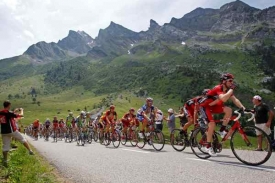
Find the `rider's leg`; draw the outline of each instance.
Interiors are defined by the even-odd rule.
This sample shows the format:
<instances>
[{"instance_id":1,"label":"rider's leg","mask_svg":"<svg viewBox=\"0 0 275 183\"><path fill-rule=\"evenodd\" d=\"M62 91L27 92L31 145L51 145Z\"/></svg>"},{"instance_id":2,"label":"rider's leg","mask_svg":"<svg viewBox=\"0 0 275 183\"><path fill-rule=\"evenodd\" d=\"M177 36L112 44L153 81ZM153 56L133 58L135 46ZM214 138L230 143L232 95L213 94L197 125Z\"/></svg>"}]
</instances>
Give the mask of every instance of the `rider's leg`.
<instances>
[{"instance_id":1,"label":"rider's leg","mask_svg":"<svg viewBox=\"0 0 275 183\"><path fill-rule=\"evenodd\" d=\"M191 116L187 118L188 120L188 121L183 127L183 133L186 137L187 135L187 131L190 126L194 123L193 117Z\"/></svg>"},{"instance_id":2,"label":"rider's leg","mask_svg":"<svg viewBox=\"0 0 275 183\"><path fill-rule=\"evenodd\" d=\"M225 130L227 125L229 122L232 115L232 109L229 107L225 106L223 109L223 111L225 114L223 120L222 127L221 125L220 132L221 132Z\"/></svg>"},{"instance_id":3,"label":"rider's leg","mask_svg":"<svg viewBox=\"0 0 275 183\"><path fill-rule=\"evenodd\" d=\"M148 123L147 119L143 119L142 121L141 130L139 131L144 132L145 128L146 128Z\"/></svg>"}]
</instances>

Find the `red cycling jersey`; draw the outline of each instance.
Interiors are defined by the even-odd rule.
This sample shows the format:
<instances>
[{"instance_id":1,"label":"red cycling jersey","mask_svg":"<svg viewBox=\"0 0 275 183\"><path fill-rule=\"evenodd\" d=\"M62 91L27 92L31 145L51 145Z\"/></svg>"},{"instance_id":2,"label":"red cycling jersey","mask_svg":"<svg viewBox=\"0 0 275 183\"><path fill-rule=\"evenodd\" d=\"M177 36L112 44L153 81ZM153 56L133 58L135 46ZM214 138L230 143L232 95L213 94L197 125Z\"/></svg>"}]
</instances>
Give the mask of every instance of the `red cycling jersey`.
<instances>
[{"instance_id":1,"label":"red cycling jersey","mask_svg":"<svg viewBox=\"0 0 275 183\"><path fill-rule=\"evenodd\" d=\"M121 120L123 124L123 127L129 127L130 126L130 122L133 122L134 125L137 125L138 124L136 119L136 115L131 115L130 113L126 113Z\"/></svg>"},{"instance_id":2,"label":"red cycling jersey","mask_svg":"<svg viewBox=\"0 0 275 183\"><path fill-rule=\"evenodd\" d=\"M184 105L184 110L185 116L190 118L194 118L194 114L195 110L198 110L198 102L202 97L200 96L198 96L194 98L187 101Z\"/></svg>"},{"instance_id":3,"label":"red cycling jersey","mask_svg":"<svg viewBox=\"0 0 275 183\"><path fill-rule=\"evenodd\" d=\"M216 104L212 106L208 105L219 98L217 97L221 94L225 94L227 92L225 92L222 84L215 86L213 89L209 90L206 96L206 97L201 98L198 102L201 108L200 112L201 112L204 117L209 121L207 122L212 122L213 120L213 118L212 113L217 114L223 113L224 104L221 100L216 103ZM233 95L234 94L230 95L233 96Z\"/></svg>"},{"instance_id":4,"label":"red cycling jersey","mask_svg":"<svg viewBox=\"0 0 275 183\"><path fill-rule=\"evenodd\" d=\"M53 122L53 127L56 128L59 126L58 120L53 120L52 124Z\"/></svg>"}]
</instances>

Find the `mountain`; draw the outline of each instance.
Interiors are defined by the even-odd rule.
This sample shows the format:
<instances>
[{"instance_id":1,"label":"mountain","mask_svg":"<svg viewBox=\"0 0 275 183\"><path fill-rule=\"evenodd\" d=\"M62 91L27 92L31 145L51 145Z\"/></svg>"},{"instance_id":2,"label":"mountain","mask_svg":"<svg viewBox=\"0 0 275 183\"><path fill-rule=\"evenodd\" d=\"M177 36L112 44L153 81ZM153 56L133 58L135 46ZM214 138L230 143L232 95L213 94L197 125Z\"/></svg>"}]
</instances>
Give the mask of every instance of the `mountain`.
<instances>
[{"instance_id":1,"label":"mountain","mask_svg":"<svg viewBox=\"0 0 275 183\"><path fill-rule=\"evenodd\" d=\"M37 61L56 60L62 59L66 58L66 54L64 50L63 50L55 43L47 43L43 41L41 42L39 42L29 47L24 53L24 55L26 55L30 56L33 60Z\"/></svg>"},{"instance_id":2,"label":"mountain","mask_svg":"<svg viewBox=\"0 0 275 183\"><path fill-rule=\"evenodd\" d=\"M171 22L170 20L170 25L171 25L182 30L197 31L210 31L213 25L218 21L219 17L219 10L212 9L208 8L206 9L200 8L198 8L185 15L181 18L180 19L172 18Z\"/></svg>"},{"instance_id":3,"label":"mountain","mask_svg":"<svg viewBox=\"0 0 275 183\"><path fill-rule=\"evenodd\" d=\"M110 56L117 56L123 54L127 54L127 50L131 49L131 44L134 44L139 41L139 34L126 28L120 25L113 22L111 22L109 26L105 29L100 29L98 36L95 40L98 47L105 51L104 53ZM91 50L92 53L88 53L88 55L93 55L91 54L95 51L93 50L95 49Z\"/></svg>"},{"instance_id":4,"label":"mountain","mask_svg":"<svg viewBox=\"0 0 275 183\"><path fill-rule=\"evenodd\" d=\"M94 45L95 47L95 41L93 38L83 31L77 31L70 30L68 36L63 39L59 41L58 41L57 45L64 50L65 50L75 53L73 52L80 54L86 54Z\"/></svg>"},{"instance_id":5,"label":"mountain","mask_svg":"<svg viewBox=\"0 0 275 183\"><path fill-rule=\"evenodd\" d=\"M81 86L97 95L127 90L132 91L141 89L168 99L176 99L184 101L189 97L199 94L203 88L210 87L217 83L220 74L224 72L231 72L235 75L238 86L238 95L242 100L246 100L256 93L262 95L270 101L275 102L275 7L271 7L261 10L250 6L240 1L236 1L225 4L218 9L206 8L198 8L179 18L172 18L170 22L160 26L155 20L150 20L148 30L136 32L113 22L104 29L100 29L97 37L93 38L83 31L76 31L70 30L68 36L55 43L40 42L29 47L23 55L17 57L0 60L1 65L0 72L0 83L10 81L7 79L18 79L38 76L44 78L36 82L43 83L40 89L41 94L51 94Z\"/></svg>"},{"instance_id":6,"label":"mountain","mask_svg":"<svg viewBox=\"0 0 275 183\"><path fill-rule=\"evenodd\" d=\"M68 36L57 42L59 43L50 42L52 43L47 43L43 41L30 46L23 54L26 55L30 56L30 57L33 61L46 62L58 60L63 60L69 58L74 58L81 55L86 55L88 51L92 49L96 44L95 45L95 41L93 38L83 31L76 31L70 30Z\"/></svg>"}]
</instances>

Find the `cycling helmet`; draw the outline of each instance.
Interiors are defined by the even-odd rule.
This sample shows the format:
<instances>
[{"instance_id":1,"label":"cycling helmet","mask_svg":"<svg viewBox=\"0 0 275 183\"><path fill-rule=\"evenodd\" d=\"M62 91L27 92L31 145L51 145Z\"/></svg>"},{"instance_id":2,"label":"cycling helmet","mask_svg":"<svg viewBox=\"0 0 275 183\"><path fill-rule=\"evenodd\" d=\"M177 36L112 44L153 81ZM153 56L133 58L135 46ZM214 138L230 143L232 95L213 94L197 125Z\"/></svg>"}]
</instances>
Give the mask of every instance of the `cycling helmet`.
<instances>
[{"instance_id":1,"label":"cycling helmet","mask_svg":"<svg viewBox=\"0 0 275 183\"><path fill-rule=\"evenodd\" d=\"M110 109L115 109L115 107L116 106L112 105L111 104Z\"/></svg>"},{"instance_id":2,"label":"cycling helmet","mask_svg":"<svg viewBox=\"0 0 275 183\"><path fill-rule=\"evenodd\" d=\"M48 119L47 117L46 121L50 121L49 117Z\"/></svg>"},{"instance_id":3,"label":"cycling helmet","mask_svg":"<svg viewBox=\"0 0 275 183\"><path fill-rule=\"evenodd\" d=\"M85 112L83 111L82 110L80 114L82 115L85 115Z\"/></svg>"},{"instance_id":4,"label":"cycling helmet","mask_svg":"<svg viewBox=\"0 0 275 183\"><path fill-rule=\"evenodd\" d=\"M146 102L152 102L153 100L153 98L149 97L146 99Z\"/></svg>"},{"instance_id":5,"label":"cycling helmet","mask_svg":"<svg viewBox=\"0 0 275 183\"><path fill-rule=\"evenodd\" d=\"M202 91L202 95L206 95L209 91L211 89L205 89Z\"/></svg>"},{"instance_id":6,"label":"cycling helmet","mask_svg":"<svg viewBox=\"0 0 275 183\"><path fill-rule=\"evenodd\" d=\"M72 116L73 114L73 112L69 112L69 115Z\"/></svg>"},{"instance_id":7,"label":"cycling helmet","mask_svg":"<svg viewBox=\"0 0 275 183\"><path fill-rule=\"evenodd\" d=\"M132 111L135 112L135 110L136 109L132 108L128 111Z\"/></svg>"},{"instance_id":8,"label":"cycling helmet","mask_svg":"<svg viewBox=\"0 0 275 183\"><path fill-rule=\"evenodd\" d=\"M222 81L230 79L234 79L234 78L233 74L229 73L225 73L227 74L222 74L220 78L220 81Z\"/></svg>"}]
</instances>

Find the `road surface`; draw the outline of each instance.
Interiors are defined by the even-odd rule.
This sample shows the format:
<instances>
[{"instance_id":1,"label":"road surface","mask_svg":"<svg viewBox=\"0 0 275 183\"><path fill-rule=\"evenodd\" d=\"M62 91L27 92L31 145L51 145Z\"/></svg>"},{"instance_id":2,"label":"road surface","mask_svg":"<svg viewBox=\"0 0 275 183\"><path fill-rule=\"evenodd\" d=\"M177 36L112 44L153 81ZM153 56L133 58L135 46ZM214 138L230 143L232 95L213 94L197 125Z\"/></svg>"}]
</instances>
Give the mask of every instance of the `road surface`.
<instances>
[{"instance_id":1,"label":"road surface","mask_svg":"<svg viewBox=\"0 0 275 183\"><path fill-rule=\"evenodd\" d=\"M130 182L133 183L165 183L190 182L194 183L199 182L214 182L221 183L244 182L257 183L255 182L267 183L274 182L275 178L275 159L274 152L269 161L263 165L256 167L247 166L238 161L234 156L230 150L223 150L221 154L217 157L212 157L208 160L197 159L188 146L183 152L177 152L169 145L165 145L164 149L160 152L153 151L153 147L147 145L141 150L136 147L124 146L121 145L118 149L114 149L111 143L110 147L106 147L97 143L88 144L83 147L75 145L77 143L65 143L61 140L54 144L51 139L47 142L41 139L35 141L29 137L27 137L29 141L50 163L55 165L62 175L73 182L118 183Z\"/></svg>"}]
</instances>

